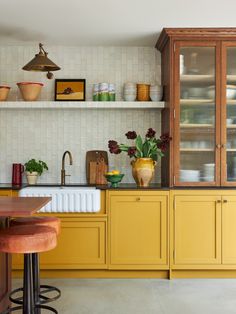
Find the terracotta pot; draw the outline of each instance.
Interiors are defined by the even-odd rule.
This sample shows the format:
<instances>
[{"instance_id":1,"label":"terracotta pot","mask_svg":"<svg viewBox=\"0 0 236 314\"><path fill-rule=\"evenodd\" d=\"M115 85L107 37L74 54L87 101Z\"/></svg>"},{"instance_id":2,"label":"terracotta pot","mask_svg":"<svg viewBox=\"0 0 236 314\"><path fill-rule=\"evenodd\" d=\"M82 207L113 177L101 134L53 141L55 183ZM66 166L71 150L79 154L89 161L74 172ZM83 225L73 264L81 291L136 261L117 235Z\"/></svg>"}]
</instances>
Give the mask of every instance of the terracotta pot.
<instances>
[{"instance_id":1,"label":"terracotta pot","mask_svg":"<svg viewBox=\"0 0 236 314\"><path fill-rule=\"evenodd\" d=\"M148 187L154 175L155 165L156 167L157 162L150 158L138 158L135 160L131 161L132 169L132 174L137 185L143 187Z\"/></svg>"},{"instance_id":2,"label":"terracotta pot","mask_svg":"<svg viewBox=\"0 0 236 314\"><path fill-rule=\"evenodd\" d=\"M10 90L10 87L6 85L0 85L0 101L6 101L7 98Z\"/></svg>"},{"instance_id":3,"label":"terracotta pot","mask_svg":"<svg viewBox=\"0 0 236 314\"><path fill-rule=\"evenodd\" d=\"M16 84L20 90L22 96L25 101L33 101L37 100L38 97L41 91L43 85L42 83L34 82L20 82Z\"/></svg>"},{"instance_id":4,"label":"terracotta pot","mask_svg":"<svg viewBox=\"0 0 236 314\"><path fill-rule=\"evenodd\" d=\"M31 172L26 172L27 181L29 185L35 185L37 182L38 176L38 172L34 172L30 173Z\"/></svg>"}]
</instances>

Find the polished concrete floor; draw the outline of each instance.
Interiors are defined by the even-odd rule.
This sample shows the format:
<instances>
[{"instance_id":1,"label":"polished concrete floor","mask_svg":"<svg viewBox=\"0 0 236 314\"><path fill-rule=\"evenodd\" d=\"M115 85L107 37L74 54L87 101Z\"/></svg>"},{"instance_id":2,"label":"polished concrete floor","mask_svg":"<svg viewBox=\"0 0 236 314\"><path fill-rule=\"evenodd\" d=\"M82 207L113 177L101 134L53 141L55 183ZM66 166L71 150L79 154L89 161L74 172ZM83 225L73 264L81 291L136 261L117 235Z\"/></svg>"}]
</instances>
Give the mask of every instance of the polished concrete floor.
<instances>
[{"instance_id":1,"label":"polished concrete floor","mask_svg":"<svg viewBox=\"0 0 236 314\"><path fill-rule=\"evenodd\" d=\"M51 279L49 280L41 280L46 284L51 284L60 288L62 292L62 299L50 304L57 309L60 314L214 314L236 314L236 279L213 279L205 280L199 279L189 280L176 280L140 279ZM19 280L14 280L14 286L19 284ZM50 313L45 311L41 313Z\"/></svg>"}]
</instances>

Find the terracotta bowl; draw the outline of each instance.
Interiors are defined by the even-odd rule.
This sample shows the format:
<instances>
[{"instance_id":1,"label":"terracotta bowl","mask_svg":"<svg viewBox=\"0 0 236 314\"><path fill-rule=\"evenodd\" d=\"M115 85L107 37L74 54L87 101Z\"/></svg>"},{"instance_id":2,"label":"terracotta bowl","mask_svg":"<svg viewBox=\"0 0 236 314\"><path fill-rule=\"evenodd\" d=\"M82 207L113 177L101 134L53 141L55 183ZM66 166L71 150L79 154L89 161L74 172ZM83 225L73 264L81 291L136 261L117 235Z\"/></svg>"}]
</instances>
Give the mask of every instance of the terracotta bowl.
<instances>
[{"instance_id":1,"label":"terracotta bowl","mask_svg":"<svg viewBox=\"0 0 236 314\"><path fill-rule=\"evenodd\" d=\"M6 101L7 98L10 90L10 87L6 85L0 85L0 101Z\"/></svg>"},{"instance_id":2,"label":"terracotta bowl","mask_svg":"<svg viewBox=\"0 0 236 314\"><path fill-rule=\"evenodd\" d=\"M22 96L25 101L33 101L37 100L38 97L40 93L43 86L43 83L35 82L20 82L16 84L20 90Z\"/></svg>"}]
</instances>

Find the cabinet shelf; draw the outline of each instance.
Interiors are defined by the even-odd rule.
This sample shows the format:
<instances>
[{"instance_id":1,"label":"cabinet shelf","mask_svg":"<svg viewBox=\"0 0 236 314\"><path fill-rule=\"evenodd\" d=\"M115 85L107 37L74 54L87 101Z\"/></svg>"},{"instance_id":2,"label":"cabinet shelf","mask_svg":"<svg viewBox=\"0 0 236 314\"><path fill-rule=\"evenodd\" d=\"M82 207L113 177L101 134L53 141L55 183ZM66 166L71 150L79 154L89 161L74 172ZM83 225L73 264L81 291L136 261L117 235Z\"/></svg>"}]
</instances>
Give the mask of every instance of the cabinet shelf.
<instances>
[{"instance_id":1,"label":"cabinet shelf","mask_svg":"<svg viewBox=\"0 0 236 314\"><path fill-rule=\"evenodd\" d=\"M215 126L211 124L180 124L181 129L182 128L187 128L185 129L192 128L212 128Z\"/></svg>"},{"instance_id":2,"label":"cabinet shelf","mask_svg":"<svg viewBox=\"0 0 236 314\"><path fill-rule=\"evenodd\" d=\"M180 102L181 105L205 105L214 104L214 100L212 99L181 99ZM236 101L235 102L236 104Z\"/></svg>"},{"instance_id":3,"label":"cabinet shelf","mask_svg":"<svg viewBox=\"0 0 236 314\"><path fill-rule=\"evenodd\" d=\"M211 148L181 148L180 151L183 152L212 152L215 151Z\"/></svg>"},{"instance_id":4,"label":"cabinet shelf","mask_svg":"<svg viewBox=\"0 0 236 314\"><path fill-rule=\"evenodd\" d=\"M71 101L40 101L26 102L22 101L14 102L7 101L5 102L0 102L0 109L163 109L165 106L165 102L160 101L160 102L149 101L145 102L137 101L132 102L124 101L105 102L85 101L86 102L75 101L69 102Z\"/></svg>"},{"instance_id":5,"label":"cabinet shelf","mask_svg":"<svg viewBox=\"0 0 236 314\"><path fill-rule=\"evenodd\" d=\"M204 75L194 74L196 75L188 74L183 74L185 75L181 75L180 78L181 83L209 83L213 84L215 81L215 76L213 75Z\"/></svg>"},{"instance_id":6,"label":"cabinet shelf","mask_svg":"<svg viewBox=\"0 0 236 314\"><path fill-rule=\"evenodd\" d=\"M227 83L234 84L236 84L236 75L227 75Z\"/></svg>"}]
</instances>

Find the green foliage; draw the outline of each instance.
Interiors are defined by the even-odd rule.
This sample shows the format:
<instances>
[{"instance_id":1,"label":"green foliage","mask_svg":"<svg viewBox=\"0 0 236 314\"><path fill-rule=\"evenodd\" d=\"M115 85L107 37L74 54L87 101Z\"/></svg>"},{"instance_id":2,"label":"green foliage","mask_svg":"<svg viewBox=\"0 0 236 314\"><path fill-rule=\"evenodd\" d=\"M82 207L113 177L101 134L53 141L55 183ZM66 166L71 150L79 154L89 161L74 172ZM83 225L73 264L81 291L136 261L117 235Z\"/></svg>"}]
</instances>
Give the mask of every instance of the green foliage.
<instances>
[{"instance_id":1,"label":"green foliage","mask_svg":"<svg viewBox=\"0 0 236 314\"><path fill-rule=\"evenodd\" d=\"M47 164L43 161L39 160L37 161L34 159L33 159L29 160L29 161L25 163L25 171L27 171L31 173L33 172L37 172L39 174L37 175L41 175L44 171L44 170L48 170L48 168Z\"/></svg>"}]
</instances>

